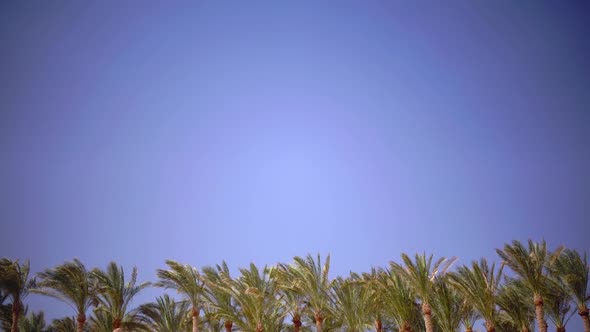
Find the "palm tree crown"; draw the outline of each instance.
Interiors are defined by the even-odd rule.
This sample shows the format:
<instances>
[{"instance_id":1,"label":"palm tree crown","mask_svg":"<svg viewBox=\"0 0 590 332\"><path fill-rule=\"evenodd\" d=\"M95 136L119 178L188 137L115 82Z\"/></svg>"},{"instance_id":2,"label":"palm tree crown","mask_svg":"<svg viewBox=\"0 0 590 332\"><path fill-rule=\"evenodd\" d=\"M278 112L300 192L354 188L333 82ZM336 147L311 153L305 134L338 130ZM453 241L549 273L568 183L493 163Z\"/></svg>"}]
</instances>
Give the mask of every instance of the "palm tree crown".
<instances>
[{"instance_id":1,"label":"palm tree crown","mask_svg":"<svg viewBox=\"0 0 590 332\"><path fill-rule=\"evenodd\" d=\"M376 281L383 300L383 305L385 309L385 313L391 317L400 332L410 332L419 330L422 326L422 321L420 315L420 309L418 304L416 303L414 294L410 286L396 270L396 265L391 262L391 268L383 272Z\"/></svg>"},{"instance_id":2,"label":"palm tree crown","mask_svg":"<svg viewBox=\"0 0 590 332\"><path fill-rule=\"evenodd\" d=\"M97 299L100 304L97 310L108 312L112 318L113 322L113 329L117 329L125 325L130 325L133 323L128 314L128 307L134 297L151 284L148 282L137 284L137 267L133 268L130 281L126 282L123 267L119 267L115 262L111 262L107 267L106 272L99 269L94 269L91 273L97 292Z\"/></svg>"},{"instance_id":3,"label":"palm tree crown","mask_svg":"<svg viewBox=\"0 0 590 332\"><path fill-rule=\"evenodd\" d=\"M506 278L506 283L501 289L496 300L500 310L498 317L499 322L501 326L509 326L516 330L523 332L528 332L532 331L531 325L535 318L535 313L533 304L530 301L530 290L523 285L520 279L516 279Z\"/></svg>"},{"instance_id":4,"label":"palm tree crown","mask_svg":"<svg viewBox=\"0 0 590 332\"><path fill-rule=\"evenodd\" d=\"M501 266L495 274L495 264L489 265L486 259L481 259L479 262L473 261L471 268L467 266L460 266L456 272L449 275L449 280L453 286L459 290L465 298L481 315L486 322L486 328L489 332L495 331L495 327L497 318L496 298L500 289L500 285L503 267Z\"/></svg>"},{"instance_id":5,"label":"palm tree crown","mask_svg":"<svg viewBox=\"0 0 590 332\"><path fill-rule=\"evenodd\" d=\"M71 262L67 262L55 268L46 270L38 274L40 280L37 287L33 292L56 298L70 305L76 310L77 316L77 331L80 332L84 331L87 310L91 307L94 298L93 289L90 283L90 273L85 267L81 261L75 259Z\"/></svg>"},{"instance_id":6,"label":"palm tree crown","mask_svg":"<svg viewBox=\"0 0 590 332\"><path fill-rule=\"evenodd\" d=\"M197 269L189 265L184 265L172 260L167 260L166 263L170 269L168 270L157 269L157 275L160 280L155 284L157 286L169 289L175 289L179 293L186 297L192 306L193 332L198 332L199 320L199 315L204 299L204 283Z\"/></svg>"},{"instance_id":7,"label":"palm tree crown","mask_svg":"<svg viewBox=\"0 0 590 332\"><path fill-rule=\"evenodd\" d=\"M178 302L166 294L156 298L156 302L141 305L138 309L140 320L144 322L146 326L146 331L171 332L175 332L186 331L189 324L188 316L190 303L185 301Z\"/></svg>"},{"instance_id":8,"label":"palm tree crown","mask_svg":"<svg viewBox=\"0 0 590 332\"><path fill-rule=\"evenodd\" d=\"M54 319L51 325L51 330L57 332L75 332L77 329L76 321L75 317L63 317L65 318L58 319ZM83 330L87 332L88 329Z\"/></svg>"},{"instance_id":9,"label":"palm tree crown","mask_svg":"<svg viewBox=\"0 0 590 332\"><path fill-rule=\"evenodd\" d=\"M422 309L425 326L427 332L433 332L434 328L431 318L432 313L430 303L434 294L434 279L440 274L444 274L449 267L454 262L454 258L448 260L443 257L433 262L433 255L427 256L424 254L416 254L414 262L407 254L402 253L403 266L393 263L393 266L399 274L403 276L421 302Z\"/></svg>"},{"instance_id":10,"label":"palm tree crown","mask_svg":"<svg viewBox=\"0 0 590 332\"><path fill-rule=\"evenodd\" d=\"M255 264L251 263L249 269L244 268L240 269L240 275L237 279L223 278L219 284L212 284L211 286L230 295L237 305L237 312L226 307L217 307L219 316L226 320L233 322L243 331L248 332L267 332L278 331L281 329L286 312L281 305L281 301L278 284L274 279L269 277L270 273L270 268L264 267L261 271Z\"/></svg>"},{"instance_id":11,"label":"palm tree crown","mask_svg":"<svg viewBox=\"0 0 590 332\"><path fill-rule=\"evenodd\" d=\"M19 328L19 332L46 332L46 325L44 311L36 312L31 312L27 317L22 317Z\"/></svg>"},{"instance_id":12,"label":"palm tree crown","mask_svg":"<svg viewBox=\"0 0 590 332\"><path fill-rule=\"evenodd\" d=\"M317 332L322 332L323 322L329 314L331 309L330 291L331 283L329 279L330 260L330 256L328 255L323 265L319 253L316 261L312 255L308 255L304 258L298 256L294 258L294 262L290 265L279 264L278 268L280 273L289 275L282 279L287 279L292 281L291 286L286 288L303 295L306 307L310 311L314 318Z\"/></svg>"},{"instance_id":13,"label":"palm tree crown","mask_svg":"<svg viewBox=\"0 0 590 332\"><path fill-rule=\"evenodd\" d=\"M221 265L216 265L215 267L207 266L202 269L206 287L204 296L206 301L205 308L208 312L212 312L217 319L221 318L219 312L234 312L237 310L237 306L232 296L231 292L227 292L223 287L215 287L224 284L224 281L231 280L230 271L225 261L223 261ZM233 321L226 315L224 318L224 327L227 332L231 332L233 327Z\"/></svg>"},{"instance_id":14,"label":"palm tree crown","mask_svg":"<svg viewBox=\"0 0 590 332\"><path fill-rule=\"evenodd\" d=\"M368 313L370 319L374 322L376 332L383 332L384 326L385 307L384 302L384 295L379 285L379 281L383 276L385 272L380 268L373 267L369 273L362 273L362 283L368 293L368 301L366 304L368 308L367 315Z\"/></svg>"},{"instance_id":15,"label":"palm tree crown","mask_svg":"<svg viewBox=\"0 0 590 332\"><path fill-rule=\"evenodd\" d=\"M590 300L590 294L588 291L588 285L590 273L590 265L589 267L586 253L582 256L577 251L566 248L552 266L551 273L560 280L566 290L577 306L579 316L583 319L585 332L590 332L589 310L587 304Z\"/></svg>"},{"instance_id":16,"label":"palm tree crown","mask_svg":"<svg viewBox=\"0 0 590 332\"><path fill-rule=\"evenodd\" d=\"M4 258L0 260L0 289L5 293L3 297L7 297L11 299L11 309L12 313L11 326L11 332L17 332L19 319L24 308L23 302L24 298L28 295L29 291L35 287L35 279L29 279L30 267L29 261L26 261L21 265L18 260L14 261Z\"/></svg>"},{"instance_id":17,"label":"palm tree crown","mask_svg":"<svg viewBox=\"0 0 590 332\"><path fill-rule=\"evenodd\" d=\"M435 321L438 328L441 332L454 332L458 331L461 325L463 316L463 302L464 300L460 293L447 282L448 278L437 278L435 284L435 297L432 303L434 315L436 317Z\"/></svg>"},{"instance_id":18,"label":"palm tree crown","mask_svg":"<svg viewBox=\"0 0 590 332\"><path fill-rule=\"evenodd\" d=\"M336 319L346 331L355 332L361 332L372 326L370 322L370 311L371 307L370 303L372 294L369 287L364 287L358 275L352 274L349 278L345 279L341 277L336 278L332 284L332 290L334 302L334 315Z\"/></svg>"},{"instance_id":19,"label":"palm tree crown","mask_svg":"<svg viewBox=\"0 0 590 332\"><path fill-rule=\"evenodd\" d=\"M547 267L552 265L563 249L562 247L558 248L554 253L550 253L547 249L545 240L537 244L531 240L528 241L528 249L520 242L516 240L511 243L505 245L503 250L497 249L496 251L503 261L503 264L508 266L514 272L521 277L524 286L528 288L533 295L533 299L535 306L537 324L540 332L547 332L547 325L544 319L543 297L547 288Z\"/></svg>"}]
</instances>

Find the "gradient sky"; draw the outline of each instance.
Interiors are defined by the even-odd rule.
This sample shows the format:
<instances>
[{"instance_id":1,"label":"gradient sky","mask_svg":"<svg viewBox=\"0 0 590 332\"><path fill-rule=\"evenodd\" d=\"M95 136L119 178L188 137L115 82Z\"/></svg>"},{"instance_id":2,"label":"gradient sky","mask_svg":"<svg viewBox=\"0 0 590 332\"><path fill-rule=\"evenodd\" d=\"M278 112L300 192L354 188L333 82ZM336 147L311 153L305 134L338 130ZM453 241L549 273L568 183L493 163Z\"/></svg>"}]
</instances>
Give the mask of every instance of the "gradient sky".
<instances>
[{"instance_id":1,"label":"gradient sky","mask_svg":"<svg viewBox=\"0 0 590 332\"><path fill-rule=\"evenodd\" d=\"M494 250L510 240L547 239L551 248L561 244L587 251L590 208L590 3L581 1L456 1L448 2L372 1L305 1L124 2L1 2L0 9L0 256L30 260L35 272L78 256L88 267L104 267L113 259L129 270L137 264L141 280L155 280L155 268L163 268L165 258L200 266L226 261L234 268L250 263L271 264L309 253L332 253L333 275L365 270L398 259L401 252L431 252L439 256L458 256L463 264L483 256L496 259ZM43 308L50 317L74 314L63 304L31 294L29 301L33 309ZM150 289L137 301L150 301L159 291Z\"/></svg>"}]
</instances>

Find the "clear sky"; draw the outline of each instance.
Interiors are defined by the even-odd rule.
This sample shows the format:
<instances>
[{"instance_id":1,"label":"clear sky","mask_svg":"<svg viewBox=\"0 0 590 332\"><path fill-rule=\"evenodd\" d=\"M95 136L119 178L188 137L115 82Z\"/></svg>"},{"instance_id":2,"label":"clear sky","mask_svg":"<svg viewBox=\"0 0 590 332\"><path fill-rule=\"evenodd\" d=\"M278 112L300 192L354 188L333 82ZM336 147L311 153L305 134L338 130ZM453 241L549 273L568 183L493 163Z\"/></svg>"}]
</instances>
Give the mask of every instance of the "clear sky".
<instances>
[{"instance_id":1,"label":"clear sky","mask_svg":"<svg viewBox=\"0 0 590 332\"><path fill-rule=\"evenodd\" d=\"M158 2L2 1L0 9L0 256L30 260L35 272L78 256L88 267L104 267L112 259L129 269L137 264L141 280L155 280L155 269L164 267L164 259L174 259L200 267L226 260L232 267L290 261L293 256L311 253L333 254L333 275L365 270L398 259L401 252L431 252L439 256L458 256L463 263L484 256L496 260L495 249L512 240L547 239L551 248L561 244L587 251L590 208L590 3L582 1L268 1ZM73 313L64 305L33 295L29 298L33 310L42 308L52 317ZM149 301L159 291L149 290L138 301Z\"/></svg>"}]
</instances>

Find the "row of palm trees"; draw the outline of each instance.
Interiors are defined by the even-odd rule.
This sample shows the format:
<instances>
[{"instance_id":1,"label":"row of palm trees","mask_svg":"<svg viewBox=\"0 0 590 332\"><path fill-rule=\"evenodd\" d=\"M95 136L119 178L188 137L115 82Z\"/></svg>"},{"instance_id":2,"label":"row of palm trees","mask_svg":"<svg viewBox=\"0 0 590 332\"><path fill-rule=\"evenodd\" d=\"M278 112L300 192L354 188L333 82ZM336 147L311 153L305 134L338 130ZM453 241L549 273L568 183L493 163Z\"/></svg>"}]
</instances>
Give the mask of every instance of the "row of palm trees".
<instances>
[{"instance_id":1,"label":"row of palm trees","mask_svg":"<svg viewBox=\"0 0 590 332\"><path fill-rule=\"evenodd\" d=\"M198 268L166 260L167 268L157 270L158 281L152 285L176 291L184 299L176 300L168 295L160 296L153 302L130 308L132 299L152 283L137 283L137 268L133 269L130 278L126 279L123 268L112 262L104 269L89 270L77 259L39 273L34 279L29 277L29 264L7 259L0 260L0 317L3 329L13 332L46 331L108 332L115 331L152 331L169 332L188 331L245 332L310 331L322 332L345 331L456 332L462 328L472 332L477 321L483 320L486 331L531 332L535 321L538 331L546 332L550 320L558 332L564 332L567 323L576 310L583 322L585 331L590 332L588 283L589 267L586 254L561 247L549 252L544 241L523 243L515 241L497 250L502 263L498 266L483 259L450 270L455 260L419 254L412 258L403 253L401 263L391 262L387 268L373 268L370 272L329 279L330 257L322 261L320 256L295 257L292 263L260 268L253 264L239 270L238 277L232 277L227 264ZM49 328L44 329L42 313L26 314L25 298L31 292L56 298L70 305L75 313L74 317L55 320ZM512 271L504 275L505 266Z\"/></svg>"}]
</instances>

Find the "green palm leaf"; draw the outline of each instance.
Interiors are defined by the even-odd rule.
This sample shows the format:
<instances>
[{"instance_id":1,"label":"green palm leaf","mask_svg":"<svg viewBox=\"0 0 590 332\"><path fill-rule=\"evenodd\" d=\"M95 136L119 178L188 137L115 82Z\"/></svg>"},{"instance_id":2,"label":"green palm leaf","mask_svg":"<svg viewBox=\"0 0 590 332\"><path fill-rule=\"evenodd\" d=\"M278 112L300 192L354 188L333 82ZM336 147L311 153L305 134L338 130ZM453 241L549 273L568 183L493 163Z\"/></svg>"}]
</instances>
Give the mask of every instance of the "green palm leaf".
<instances>
[{"instance_id":1,"label":"green palm leaf","mask_svg":"<svg viewBox=\"0 0 590 332\"><path fill-rule=\"evenodd\" d=\"M448 275L449 281L481 315L486 322L486 327L488 331L494 331L497 323L497 317L496 298L500 290L500 285L503 267L501 266L495 273L495 264L489 265L486 259L482 259L478 262L474 261L470 267L464 266L459 267L456 272Z\"/></svg>"},{"instance_id":2,"label":"green palm leaf","mask_svg":"<svg viewBox=\"0 0 590 332\"><path fill-rule=\"evenodd\" d=\"M95 311L103 311L107 313L112 320L112 328L115 329L126 326L129 327L135 325L137 317L129 314L129 306L135 296L151 284L148 282L137 284L137 267L133 268L130 280L126 283L123 267L119 267L115 262L111 262L107 267L106 272L95 268L91 273L91 278L96 291L96 299L99 305Z\"/></svg>"},{"instance_id":3,"label":"green palm leaf","mask_svg":"<svg viewBox=\"0 0 590 332\"><path fill-rule=\"evenodd\" d=\"M48 269L42 272L38 273L39 281L36 288L32 292L55 298L69 305L76 311L77 317L77 328L78 332L83 332L86 320L86 312L92 305L94 297L94 290L91 286L90 273L85 267L81 261L75 259L71 262L67 262L52 269Z\"/></svg>"},{"instance_id":4,"label":"green palm leaf","mask_svg":"<svg viewBox=\"0 0 590 332\"><path fill-rule=\"evenodd\" d=\"M146 327L146 331L171 332L178 332L190 330L190 303L185 301L176 302L173 298L166 294L156 298L155 302L144 304L139 307L137 311L140 321L144 323Z\"/></svg>"},{"instance_id":5,"label":"green palm leaf","mask_svg":"<svg viewBox=\"0 0 590 332\"><path fill-rule=\"evenodd\" d=\"M23 301L29 293L35 286L36 282L35 279L29 279L30 267L29 261L25 261L21 265L18 260L13 261L5 258L0 260L0 290L2 290L3 296L2 294L3 299L7 298L11 300L10 307L13 315L12 316L10 324L10 332L17 332L20 317L23 312L25 307Z\"/></svg>"}]
</instances>

